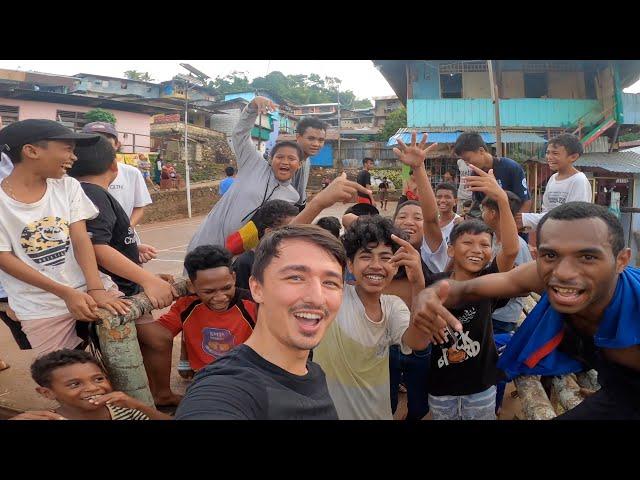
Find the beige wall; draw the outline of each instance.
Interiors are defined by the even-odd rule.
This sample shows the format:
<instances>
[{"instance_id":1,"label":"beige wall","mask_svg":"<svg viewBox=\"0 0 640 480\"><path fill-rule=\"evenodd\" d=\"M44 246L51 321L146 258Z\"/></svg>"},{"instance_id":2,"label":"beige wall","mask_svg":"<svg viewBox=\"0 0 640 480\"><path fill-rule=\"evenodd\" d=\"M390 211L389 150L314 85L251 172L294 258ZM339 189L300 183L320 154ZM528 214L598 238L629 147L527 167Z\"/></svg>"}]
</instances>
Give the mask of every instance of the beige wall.
<instances>
[{"instance_id":1,"label":"beige wall","mask_svg":"<svg viewBox=\"0 0 640 480\"><path fill-rule=\"evenodd\" d=\"M585 91L584 72L552 72L548 72L548 98L554 98L577 99L585 99Z\"/></svg>"},{"instance_id":2,"label":"beige wall","mask_svg":"<svg viewBox=\"0 0 640 480\"><path fill-rule=\"evenodd\" d=\"M502 73L501 79L502 81L501 97L506 99L511 98L524 98L524 79L523 72L513 71L506 71Z\"/></svg>"},{"instance_id":3,"label":"beige wall","mask_svg":"<svg viewBox=\"0 0 640 480\"><path fill-rule=\"evenodd\" d=\"M463 98L491 98L491 93L489 77L489 72L464 72L462 75L462 88Z\"/></svg>"}]
</instances>

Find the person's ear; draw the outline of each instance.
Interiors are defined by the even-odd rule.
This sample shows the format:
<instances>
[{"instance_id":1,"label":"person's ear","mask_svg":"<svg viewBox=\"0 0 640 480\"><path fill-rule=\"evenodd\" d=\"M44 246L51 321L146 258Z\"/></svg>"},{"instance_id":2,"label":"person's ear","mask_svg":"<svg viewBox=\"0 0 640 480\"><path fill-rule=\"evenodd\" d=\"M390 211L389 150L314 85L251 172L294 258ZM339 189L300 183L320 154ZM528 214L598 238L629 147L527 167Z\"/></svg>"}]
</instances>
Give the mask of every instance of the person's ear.
<instances>
[{"instance_id":1,"label":"person's ear","mask_svg":"<svg viewBox=\"0 0 640 480\"><path fill-rule=\"evenodd\" d=\"M119 169L118 165L117 158L114 158L114 159L109 169L110 169L112 172L117 173Z\"/></svg>"},{"instance_id":2,"label":"person's ear","mask_svg":"<svg viewBox=\"0 0 640 480\"><path fill-rule=\"evenodd\" d=\"M574 162L578 159L580 155L577 153L573 153L575 154L569 155L569 161L573 163Z\"/></svg>"},{"instance_id":3,"label":"person's ear","mask_svg":"<svg viewBox=\"0 0 640 480\"><path fill-rule=\"evenodd\" d=\"M192 293L190 294L195 294L195 288L191 280L189 279L188 278L186 284L188 292Z\"/></svg>"},{"instance_id":4,"label":"person's ear","mask_svg":"<svg viewBox=\"0 0 640 480\"><path fill-rule=\"evenodd\" d=\"M233 279L234 285L236 282L236 272L232 270L231 271L231 275Z\"/></svg>"},{"instance_id":5,"label":"person's ear","mask_svg":"<svg viewBox=\"0 0 640 480\"><path fill-rule=\"evenodd\" d=\"M621 273L629 265L631 258L631 248L623 248L618 254L616 260L616 273Z\"/></svg>"},{"instance_id":6,"label":"person's ear","mask_svg":"<svg viewBox=\"0 0 640 480\"><path fill-rule=\"evenodd\" d=\"M41 395L50 400L56 400L56 397L54 393L50 388L38 386L37 388L36 386L36 391Z\"/></svg>"},{"instance_id":7,"label":"person's ear","mask_svg":"<svg viewBox=\"0 0 640 480\"><path fill-rule=\"evenodd\" d=\"M454 256L454 247L453 245L449 245L447 248L447 253L448 257L453 258Z\"/></svg>"},{"instance_id":8,"label":"person's ear","mask_svg":"<svg viewBox=\"0 0 640 480\"><path fill-rule=\"evenodd\" d=\"M258 304L264 303L264 299L263 288L259 281L252 275L251 275L249 279L249 287L253 300Z\"/></svg>"}]
</instances>

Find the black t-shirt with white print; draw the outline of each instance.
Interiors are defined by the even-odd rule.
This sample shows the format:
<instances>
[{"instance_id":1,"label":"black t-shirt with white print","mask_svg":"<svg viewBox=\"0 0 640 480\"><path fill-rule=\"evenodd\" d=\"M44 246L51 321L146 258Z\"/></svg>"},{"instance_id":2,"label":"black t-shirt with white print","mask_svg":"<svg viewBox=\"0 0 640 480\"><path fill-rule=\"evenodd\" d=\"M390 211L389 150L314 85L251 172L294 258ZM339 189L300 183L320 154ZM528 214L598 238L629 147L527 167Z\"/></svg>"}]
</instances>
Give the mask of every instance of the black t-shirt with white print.
<instances>
[{"instance_id":1,"label":"black t-shirt with white print","mask_svg":"<svg viewBox=\"0 0 640 480\"><path fill-rule=\"evenodd\" d=\"M463 327L463 333L455 332L455 339L448 338L443 345L432 344L430 379L430 394L434 396L450 395L455 396L467 395L481 392L496 384L498 379L498 370L496 366L498 357L493 335L492 312L507 303L509 299L483 299L476 302L468 303L457 309L450 309L451 313L460 321ZM495 259L490 265L479 273L480 276L499 272ZM443 272L432 275L431 284L450 277L452 272Z\"/></svg>"},{"instance_id":2,"label":"black t-shirt with white print","mask_svg":"<svg viewBox=\"0 0 640 480\"><path fill-rule=\"evenodd\" d=\"M140 264L138 248L135 237L134 231L130 224L130 219L118 201L105 189L95 184L80 182L85 193L95 205L100 213L96 218L86 221L86 228L94 245L109 245L135 263ZM110 276L121 292L128 296L135 295L141 291L141 287L136 283L112 273L99 266L100 271Z\"/></svg>"}]
</instances>

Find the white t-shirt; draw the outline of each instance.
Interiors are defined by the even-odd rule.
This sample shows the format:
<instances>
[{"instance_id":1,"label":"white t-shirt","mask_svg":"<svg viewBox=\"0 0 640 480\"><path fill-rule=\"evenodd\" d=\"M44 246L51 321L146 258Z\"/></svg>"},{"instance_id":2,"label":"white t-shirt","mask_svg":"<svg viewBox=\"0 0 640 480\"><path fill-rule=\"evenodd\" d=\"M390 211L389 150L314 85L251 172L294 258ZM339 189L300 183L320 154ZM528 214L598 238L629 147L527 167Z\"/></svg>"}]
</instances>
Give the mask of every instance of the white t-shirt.
<instances>
[{"instance_id":1,"label":"white t-shirt","mask_svg":"<svg viewBox=\"0 0 640 480\"><path fill-rule=\"evenodd\" d=\"M461 201L467 200L471 200L473 193L468 186L467 188L462 180L462 177L471 175L471 170L464 160L458 158L457 164L460 174L460 181L458 189L458 200Z\"/></svg>"},{"instance_id":2,"label":"white t-shirt","mask_svg":"<svg viewBox=\"0 0 640 480\"><path fill-rule=\"evenodd\" d=\"M7 155L3 153L0 153L0 182L11 173L13 169L13 165L11 161ZM0 298L5 298L8 296L0 283Z\"/></svg>"},{"instance_id":3,"label":"white t-shirt","mask_svg":"<svg viewBox=\"0 0 640 480\"><path fill-rule=\"evenodd\" d=\"M66 176L61 179L47 179L47 191L40 200L31 204L27 204L13 200L0 187L0 251L11 251L22 261L50 279L78 290L86 290L86 280L74 255L73 248L70 238L70 225L79 221L95 218L99 211L84 193L78 181ZM68 310L64 301L51 293L21 281L0 270L0 279L9 297L9 304L20 321L52 317L67 314ZM115 287L109 276L100 274L106 289Z\"/></svg>"},{"instance_id":4,"label":"white t-shirt","mask_svg":"<svg viewBox=\"0 0 640 480\"><path fill-rule=\"evenodd\" d=\"M328 387L340 419L392 420L392 415L389 397L390 388L389 365L389 346L399 344L403 353L410 354L412 350L402 343L402 336L409 326L410 312L406 305L399 297L392 295L382 295L380 301L383 313L382 321L375 323L366 316L365 308L356 292L355 286L345 285L343 301L335 320L327 330L322 341L314 350L313 361L319 364L325 373Z\"/></svg>"},{"instance_id":5,"label":"white t-shirt","mask_svg":"<svg viewBox=\"0 0 640 480\"><path fill-rule=\"evenodd\" d=\"M452 230L455 225L455 220L461 216L459 215L454 213L454 217L451 222L450 222L446 225L442 227L441 228L442 234L444 239L447 243L448 245L450 236Z\"/></svg>"},{"instance_id":6,"label":"white t-shirt","mask_svg":"<svg viewBox=\"0 0 640 480\"><path fill-rule=\"evenodd\" d=\"M444 272L450 260L447 252L448 250L448 241L444 238L436 251L432 252L424 238L423 240L420 253L423 261L430 271L434 273Z\"/></svg>"},{"instance_id":7,"label":"white t-shirt","mask_svg":"<svg viewBox=\"0 0 640 480\"><path fill-rule=\"evenodd\" d=\"M558 173L553 174L549 180L543 196L542 209L541 213L522 213L523 226L535 229L540 221L549 211L558 206L568 202L577 201L592 202L592 191L591 184L583 172L579 172L563 180L557 180Z\"/></svg>"},{"instance_id":8,"label":"white t-shirt","mask_svg":"<svg viewBox=\"0 0 640 480\"><path fill-rule=\"evenodd\" d=\"M122 206L128 217L131 217L134 208L143 207L152 203L152 200L142 174L138 168L124 163L118 163L118 174L115 180L109 186L109 192Z\"/></svg>"}]
</instances>

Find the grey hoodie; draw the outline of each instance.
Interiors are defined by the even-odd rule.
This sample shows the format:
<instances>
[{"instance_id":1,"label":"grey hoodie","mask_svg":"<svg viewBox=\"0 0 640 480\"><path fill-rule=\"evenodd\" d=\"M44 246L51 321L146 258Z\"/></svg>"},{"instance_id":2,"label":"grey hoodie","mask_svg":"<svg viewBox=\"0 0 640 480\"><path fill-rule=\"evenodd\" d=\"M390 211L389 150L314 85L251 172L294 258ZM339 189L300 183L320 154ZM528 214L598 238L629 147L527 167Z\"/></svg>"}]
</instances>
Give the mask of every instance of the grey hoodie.
<instances>
[{"instance_id":1,"label":"grey hoodie","mask_svg":"<svg viewBox=\"0 0 640 480\"><path fill-rule=\"evenodd\" d=\"M266 162L251 140L251 131L254 126L257 115L257 109L250 104L244 109L232 135L232 141L236 156L238 169L236 179L227 192L219 200L202 223L189 244L187 252L201 245L210 244L224 246L226 238L248 222L256 209L267 200L282 200L292 203L298 202L300 197L295 188L291 185L291 181L281 182L276 179L270 164Z\"/></svg>"}]
</instances>

